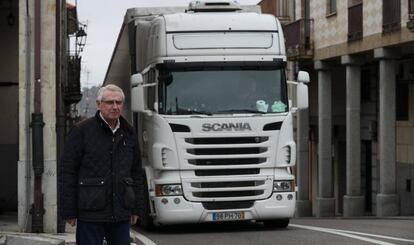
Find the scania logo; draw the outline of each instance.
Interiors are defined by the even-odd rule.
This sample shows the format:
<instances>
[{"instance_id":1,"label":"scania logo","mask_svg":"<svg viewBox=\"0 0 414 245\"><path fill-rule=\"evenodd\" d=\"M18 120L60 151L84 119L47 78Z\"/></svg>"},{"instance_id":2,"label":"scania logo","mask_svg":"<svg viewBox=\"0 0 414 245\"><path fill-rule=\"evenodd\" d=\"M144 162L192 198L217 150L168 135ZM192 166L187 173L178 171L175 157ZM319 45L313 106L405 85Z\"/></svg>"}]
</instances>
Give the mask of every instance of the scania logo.
<instances>
[{"instance_id":1,"label":"scania logo","mask_svg":"<svg viewBox=\"0 0 414 245\"><path fill-rule=\"evenodd\" d=\"M250 124L245 122L240 122L236 123L206 123L202 124L202 131L206 132L211 131L250 131L252 130Z\"/></svg>"}]
</instances>

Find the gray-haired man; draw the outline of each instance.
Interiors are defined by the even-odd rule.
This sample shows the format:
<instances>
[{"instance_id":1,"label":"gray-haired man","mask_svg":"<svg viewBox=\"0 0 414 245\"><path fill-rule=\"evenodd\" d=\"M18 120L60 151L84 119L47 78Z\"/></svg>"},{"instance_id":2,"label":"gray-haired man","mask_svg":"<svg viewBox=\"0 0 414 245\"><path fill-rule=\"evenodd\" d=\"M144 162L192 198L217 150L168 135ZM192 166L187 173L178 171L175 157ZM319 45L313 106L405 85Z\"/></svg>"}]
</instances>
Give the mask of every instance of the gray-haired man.
<instances>
[{"instance_id":1,"label":"gray-haired man","mask_svg":"<svg viewBox=\"0 0 414 245\"><path fill-rule=\"evenodd\" d=\"M142 170L137 137L134 128L121 116L124 100L124 93L120 88L114 85L108 85L98 90L96 115L74 126L66 140L58 178L60 199L59 208L61 216L72 226L77 225L76 238L78 245L102 245L104 237L108 244L114 244L119 245L130 244L129 230L131 225L137 222L139 210L142 206Z\"/></svg>"}]
</instances>

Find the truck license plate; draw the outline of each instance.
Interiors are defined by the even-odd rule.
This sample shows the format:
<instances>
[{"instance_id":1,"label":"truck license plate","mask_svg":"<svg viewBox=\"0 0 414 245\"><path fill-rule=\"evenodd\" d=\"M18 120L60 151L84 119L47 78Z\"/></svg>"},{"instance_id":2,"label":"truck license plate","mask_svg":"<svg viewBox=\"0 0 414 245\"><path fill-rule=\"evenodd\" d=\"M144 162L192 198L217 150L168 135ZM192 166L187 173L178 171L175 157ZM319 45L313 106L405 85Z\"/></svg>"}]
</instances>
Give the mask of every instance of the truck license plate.
<instances>
[{"instance_id":1,"label":"truck license plate","mask_svg":"<svg viewBox=\"0 0 414 245\"><path fill-rule=\"evenodd\" d=\"M214 221L218 221L235 220L243 220L245 217L244 212L221 212L219 213L212 213L213 222Z\"/></svg>"}]
</instances>

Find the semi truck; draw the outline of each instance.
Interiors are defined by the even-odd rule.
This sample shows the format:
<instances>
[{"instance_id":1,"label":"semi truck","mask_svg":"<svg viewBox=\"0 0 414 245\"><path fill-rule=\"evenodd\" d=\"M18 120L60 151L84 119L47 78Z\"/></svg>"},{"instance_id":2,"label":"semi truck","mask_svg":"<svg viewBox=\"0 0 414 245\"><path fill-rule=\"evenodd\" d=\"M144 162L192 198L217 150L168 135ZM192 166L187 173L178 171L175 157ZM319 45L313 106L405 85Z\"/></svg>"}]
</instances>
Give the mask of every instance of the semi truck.
<instances>
[{"instance_id":1,"label":"semi truck","mask_svg":"<svg viewBox=\"0 0 414 245\"><path fill-rule=\"evenodd\" d=\"M241 6L234 2L204 2L198 1L190 3L187 8L128 8L104 83L115 83L125 90L125 116L132 121L138 132L145 183L144 197L145 207L141 215L141 225L148 229L158 226L174 224L250 220L263 223L272 227L286 227L294 215L296 198L295 189L295 178L291 168L295 165L296 148L293 132L292 112L308 107L307 72L299 71L296 83L287 81L286 68L287 61L282 28L280 22L273 15L261 14L259 6ZM296 99L293 104L288 92L291 83Z\"/></svg>"}]
</instances>

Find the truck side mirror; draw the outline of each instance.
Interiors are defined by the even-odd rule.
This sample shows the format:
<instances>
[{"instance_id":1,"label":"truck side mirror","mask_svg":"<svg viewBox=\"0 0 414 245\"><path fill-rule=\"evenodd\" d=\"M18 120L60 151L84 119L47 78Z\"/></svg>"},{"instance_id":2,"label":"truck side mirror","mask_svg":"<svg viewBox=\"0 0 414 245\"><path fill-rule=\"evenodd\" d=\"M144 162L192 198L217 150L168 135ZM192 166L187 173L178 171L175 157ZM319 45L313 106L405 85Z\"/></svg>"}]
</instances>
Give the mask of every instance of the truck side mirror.
<instances>
[{"instance_id":1,"label":"truck side mirror","mask_svg":"<svg viewBox=\"0 0 414 245\"><path fill-rule=\"evenodd\" d=\"M310 80L309 73L304 71L299 71L298 74L298 82L301 83L305 83L305 84L309 83Z\"/></svg>"},{"instance_id":2,"label":"truck side mirror","mask_svg":"<svg viewBox=\"0 0 414 245\"><path fill-rule=\"evenodd\" d=\"M131 82L131 110L134 112L145 112L145 105L144 94L143 79L142 74L138 73L132 75L130 80Z\"/></svg>"},{"instance_id":3,"label":"truck side mirror","mask_svg":"<svg viewBox=\"0 0 414 245\"><path fill-rule=\"evenodd\" d=\"M308 86L305 84L309 83L310 79L309 77L309 73L304 71L299 71L298 75L297 94L297 108L300 109L304 109L308 108L309 104L308 99Z\"/></svg>"}]
</instances>

